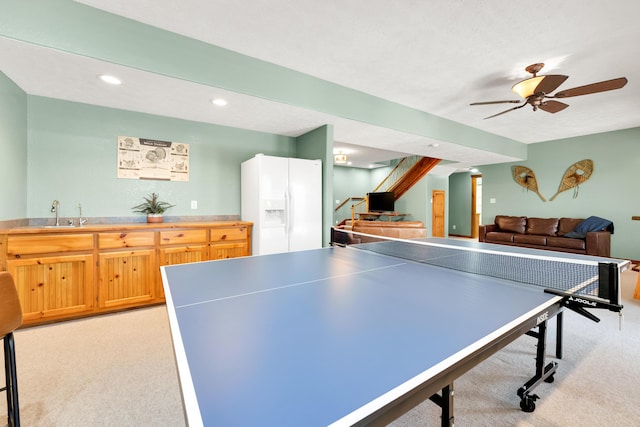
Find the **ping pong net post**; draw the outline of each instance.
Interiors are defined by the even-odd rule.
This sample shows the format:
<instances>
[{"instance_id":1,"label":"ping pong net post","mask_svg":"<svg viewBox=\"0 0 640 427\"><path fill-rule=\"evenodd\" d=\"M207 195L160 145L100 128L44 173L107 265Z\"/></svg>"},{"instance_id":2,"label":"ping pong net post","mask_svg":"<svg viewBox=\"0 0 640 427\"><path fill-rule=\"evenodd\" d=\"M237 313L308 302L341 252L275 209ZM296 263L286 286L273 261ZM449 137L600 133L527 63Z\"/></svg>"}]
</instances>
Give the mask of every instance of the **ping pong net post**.
<instances>
[{"instance_id":1,"label":"ping pong net post","mask_svg":"<svg viewBox=\"0 0 640 427\"><path fill-rule=\"evenodd\" d=\"M547 252L510 250L511 247L470 242L434 239L400 239L355 232L332 227L331 240L332 245L347 246L427 264L541 287L547 292L562 297L564 306L595 321L600 321L597 317L585 310L589 308L606 309L616 312L621 312L619 278L620 271L629 267L626 263L610 262L604 258L598 260L578 257L570 258L561 253L551 255Z\"/></svg>"}]
</instances>

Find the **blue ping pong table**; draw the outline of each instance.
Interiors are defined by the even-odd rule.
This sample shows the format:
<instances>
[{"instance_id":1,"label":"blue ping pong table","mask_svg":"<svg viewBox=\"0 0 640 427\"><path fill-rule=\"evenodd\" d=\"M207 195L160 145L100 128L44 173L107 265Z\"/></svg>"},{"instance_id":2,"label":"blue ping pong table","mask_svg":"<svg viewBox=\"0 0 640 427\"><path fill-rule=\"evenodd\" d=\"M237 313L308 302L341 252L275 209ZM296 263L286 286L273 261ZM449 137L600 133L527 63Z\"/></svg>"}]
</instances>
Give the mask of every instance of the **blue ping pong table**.
<instances>
[{"instance_id":1,"label":"blue ping pong table","mask_svg":"<svg viewBox=\"0 0 640 427\"><path fill-rule=\"evenodd\" d=\"M442 425L453 425L453 380L525 333L539 338L535 377L518 390L523 410L533 410L536 396L529 393L541 381L552 382L557 363L544 364L546 323L568 305L587 302L587 307L597 307L587 296L571 303L572 296L549 293L538 286L525 286L517 281L466 272L366 250L367 243L360 248L336 246L315 250L161 267L186 419L190 426L313 426L384 425L427 398L442 407ZM594 259L610 264L613 276L627 264L609 259ZM481 243L449 241L454 246L484 247ZM483 245L496 253L505 249L495 245Z\"/></svg>"}]
</instances>

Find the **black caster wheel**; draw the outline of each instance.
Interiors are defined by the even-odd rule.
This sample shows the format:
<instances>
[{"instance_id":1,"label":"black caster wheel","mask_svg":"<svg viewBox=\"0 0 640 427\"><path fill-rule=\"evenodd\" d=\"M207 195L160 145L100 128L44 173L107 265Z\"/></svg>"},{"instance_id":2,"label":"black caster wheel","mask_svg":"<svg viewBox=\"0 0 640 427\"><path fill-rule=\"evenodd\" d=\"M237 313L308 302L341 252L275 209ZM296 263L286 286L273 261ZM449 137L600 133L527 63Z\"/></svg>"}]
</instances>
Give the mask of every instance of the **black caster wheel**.
<instances>
[{"instance_id":1,"label":"black caster wheel","mask_svg":"<svg viewBox=\"0 0 640 427\"><path fill-rule=\"evenodd\" d=\"M529 396L525 396L527 397L522 398L520 404L522 411L527 412L533 412L535 409L535 403L533 398Z\"/></svg>"},{"instance_id":2,"label":"black caster wheel","mask_svg":"<svg viewBox=\"0 0 640 427\"><path fill-rule=\"evenodd\" d=\"M548 377L543 380L547 383L553 383L555 379L554 376L555 375L552 375Z\"/></svg>"}]
</instances>

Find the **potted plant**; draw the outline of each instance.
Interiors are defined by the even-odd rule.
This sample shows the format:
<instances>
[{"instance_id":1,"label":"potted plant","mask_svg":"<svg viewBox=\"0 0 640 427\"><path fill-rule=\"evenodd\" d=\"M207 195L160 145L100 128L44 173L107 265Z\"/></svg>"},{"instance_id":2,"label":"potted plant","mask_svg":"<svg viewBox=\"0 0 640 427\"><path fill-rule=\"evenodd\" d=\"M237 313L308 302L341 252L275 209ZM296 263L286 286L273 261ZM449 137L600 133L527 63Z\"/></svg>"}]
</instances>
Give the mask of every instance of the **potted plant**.
<instances>
[{"instance_id":1,"label":"potted plant","mask_svg":"<svg viewBox=\"0 0 640 427\"><path fill-rule=\"evenodd\" d=\"M133 207L133 212L147 214L147 223L158 223L163 221L163 213L168 209L176 205L165 202L159 200L159 195L155 192L144 198L144 202L138 205Z\"/></svg>"}]
</instances>

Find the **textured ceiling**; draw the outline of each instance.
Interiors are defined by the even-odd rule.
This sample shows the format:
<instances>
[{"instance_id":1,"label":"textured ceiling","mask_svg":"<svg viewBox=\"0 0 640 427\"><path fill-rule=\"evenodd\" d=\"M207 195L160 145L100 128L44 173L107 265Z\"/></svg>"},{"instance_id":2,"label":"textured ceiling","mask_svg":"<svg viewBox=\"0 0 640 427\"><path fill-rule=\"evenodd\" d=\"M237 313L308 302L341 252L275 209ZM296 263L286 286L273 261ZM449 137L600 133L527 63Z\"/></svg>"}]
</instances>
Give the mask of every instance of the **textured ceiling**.
<instances>
[{"instance_id":1,"label":"textured ceiling","mask_svg":"<svg viewBox=\"0 0 640 427\"><path fill-rule=\"evenodd\" d=\"M258 0L249 2L212 0L85 0L81 3L279 65L497 135L526 143L533 143L640 126L640 79L639 54L640 27L636 22L640 12L640 2L615 0L606 2L592 0L536 1L493 0L489 1L448 0L413 1L353 0L347 2L334 0ZM336 142L377 148L398 153L429 155L457 162L457 168L514 160L506 156L426 138L232 92L216 91L229 100L229 107L215 111L192 108L204 89L197 84L110 64L109 69L127 79L127 93L95 86L95 76L106 68L100 61L0 37L1 70L29 93L168 116L295 136L325 123L332 123ZM524 67L537 61L548 64L541 73L565 74L569 77L560 90L626 75L630 82L621 90L566 99L570 107L554 115L527 107L487 120L482 119L513 105L468 106L472 102L519 98L511 90L511 85L527 77Z\"/></svg>"}]
</instances>

